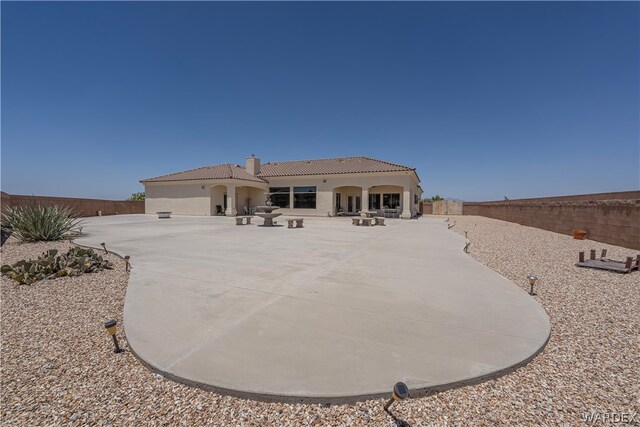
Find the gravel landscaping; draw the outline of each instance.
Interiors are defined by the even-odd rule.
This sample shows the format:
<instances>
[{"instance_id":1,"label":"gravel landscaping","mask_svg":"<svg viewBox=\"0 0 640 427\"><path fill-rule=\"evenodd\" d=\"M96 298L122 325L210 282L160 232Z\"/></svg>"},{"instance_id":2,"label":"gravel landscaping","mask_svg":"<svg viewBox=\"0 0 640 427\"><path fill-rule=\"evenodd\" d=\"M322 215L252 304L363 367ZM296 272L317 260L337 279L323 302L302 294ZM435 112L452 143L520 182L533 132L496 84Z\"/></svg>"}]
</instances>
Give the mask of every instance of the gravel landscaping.
<instances>
[{"instance_id":1,"label":"gravel landscaping","mask_svg":"<svg viewBox=\"0 0 640 427\"><path fill-rule=\"evenodd\" d=\"M1 277L1 422L3 426L76 425L208 425L225 426L248 425L394 425L394 420L381 409L385 400L374 400L351 405L306 405L264 403L223 396L166 380L144 368L130 352L114 355L112 342L102 323L111 318L118 320L119 335L123 344L122 313L128 276L121 258L107 254L115 269L92 274L42 281L28 287ZM484 383L443 392L433 396L399 402L391 407L396 416L411 425L582 425L585 413L640 413L640 272L625 275L573 266L579 250L607 249L609 258L618 259L636 255L636 251L586 240L578 241L569 236L482 217L458 216L452 232L467 233L472 244L468 254L528 291L526 276L533 273L539 277L536 296L551 318L552 332L548 345L532 362L508 375ZM47 249L67 250L71 242L20 244L10 240L2 249L2 264L35 257Z\"/></svg>"}]
</instances>

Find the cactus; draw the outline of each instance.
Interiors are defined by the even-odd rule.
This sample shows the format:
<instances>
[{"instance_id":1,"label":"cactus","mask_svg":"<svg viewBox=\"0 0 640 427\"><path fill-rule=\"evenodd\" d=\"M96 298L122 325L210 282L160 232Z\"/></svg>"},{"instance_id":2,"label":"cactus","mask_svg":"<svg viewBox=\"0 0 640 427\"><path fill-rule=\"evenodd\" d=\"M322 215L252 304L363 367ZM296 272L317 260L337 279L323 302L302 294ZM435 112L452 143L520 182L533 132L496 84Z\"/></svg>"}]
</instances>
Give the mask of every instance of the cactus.
<instances>
[{"instance_id":1,"label":"cactus","mask_svg":"<svg viewBox=\"0 0 640 427\"><path fill-rule=\"evenodd\" d=\"M54 249L45 252L35 260L22 260L17 262L12 265L3 265L0 269L0 273L22 284L30 285L37 281L67 276L77 276L86 273L91 273L113 268L112 263L104 259L98 254L91 249L86 249L78 247L74 247L64 254L58 255L58 251Z\"/></svg>"}]
</instances>

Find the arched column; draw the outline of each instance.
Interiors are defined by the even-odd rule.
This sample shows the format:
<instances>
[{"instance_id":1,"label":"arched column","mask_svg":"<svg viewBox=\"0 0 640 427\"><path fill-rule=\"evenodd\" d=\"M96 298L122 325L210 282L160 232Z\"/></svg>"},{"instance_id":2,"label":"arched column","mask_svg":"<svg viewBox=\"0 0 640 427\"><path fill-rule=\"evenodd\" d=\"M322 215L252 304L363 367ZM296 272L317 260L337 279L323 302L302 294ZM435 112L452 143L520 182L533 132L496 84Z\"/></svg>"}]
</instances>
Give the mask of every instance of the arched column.
<instances>
[{"instance_id":1,"label":"arched column","mask_svg":"<svg viewBox=\"0 0 640 427\"><path fill-rule=\"evenodd\" d=\"M412 215L411 208L412 204L411 197L411 189L404 186L403 191L403 202L402 206L403 208L402 212L400 216L403 219L411 219Z\"/></svg>"},{"instance_id":2,"label":"arched column","mask_svg":"<svg viewBox=\"0 0 640 427\"><path fill-rule=\"evenodd\" d=\"M236 203L236 186L232 184L226 184L227 192L227 208L225 212L225 216L237 216Z\"/></svg>"},{"instance_id":3,"label":"arched column","mask_svg":"<svg viewBox=\"0 0 640 427\"><path fill-rule=\"evenodd\" d=\"M368 211L369 209L369 191L368 187L363 187L361 193L361 211ZM366 214L362 213L363 217Z\"/></svg>"}]
</instances>

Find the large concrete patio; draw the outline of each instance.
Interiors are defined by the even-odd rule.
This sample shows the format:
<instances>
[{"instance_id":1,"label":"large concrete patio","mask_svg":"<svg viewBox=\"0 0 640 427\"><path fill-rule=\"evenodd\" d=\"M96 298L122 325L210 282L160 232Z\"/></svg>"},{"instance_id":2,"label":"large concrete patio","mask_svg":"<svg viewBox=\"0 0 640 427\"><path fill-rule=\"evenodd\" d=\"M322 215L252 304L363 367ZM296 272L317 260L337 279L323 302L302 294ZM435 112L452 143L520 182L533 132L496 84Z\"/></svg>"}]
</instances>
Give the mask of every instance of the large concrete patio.
<instances>
[{"instance_id":1,"label":"large concrete patio","mask_svg":"<svg viewBox=\"0 0 640 427\"><path fill-rule=\"evenodd\" d=\"M126 299L124 316L127 339L132 350L153 369L174 378L234 394L261 399L341 402L388 394L395 381L405 381L413 391L444 387L490 377L528 360L544 346L550 333L549 319L540 305L520 288L463 253L465 239L447 229L442 219L396 220L383 227L353 227L349 218L305 218L305 229L295 230L236 225L231 217L176 217L161 221L154 216L134 215L87 219L79 244L96 246L105 241L109 249L132 257L133 268Z\"/></svg>"}]
</instances>

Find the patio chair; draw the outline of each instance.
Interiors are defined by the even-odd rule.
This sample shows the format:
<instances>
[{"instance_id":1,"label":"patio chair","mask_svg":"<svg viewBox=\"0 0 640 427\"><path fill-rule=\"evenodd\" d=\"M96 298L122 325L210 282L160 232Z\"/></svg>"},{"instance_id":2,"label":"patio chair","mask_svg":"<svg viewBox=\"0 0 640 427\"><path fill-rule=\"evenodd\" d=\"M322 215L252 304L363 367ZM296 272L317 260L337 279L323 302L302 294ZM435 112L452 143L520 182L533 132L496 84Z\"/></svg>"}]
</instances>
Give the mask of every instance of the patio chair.
<instances>
[{"instance_id":1,"label":"patio chair","mask_svg":"<svg viewBox=\"0 0 640 427\"><path fill-rule=\"evenodd\" d=\"M222 206L220 205L216 205L216 215L224 215L222 208Z\"/></svg>"}]
</instances>

